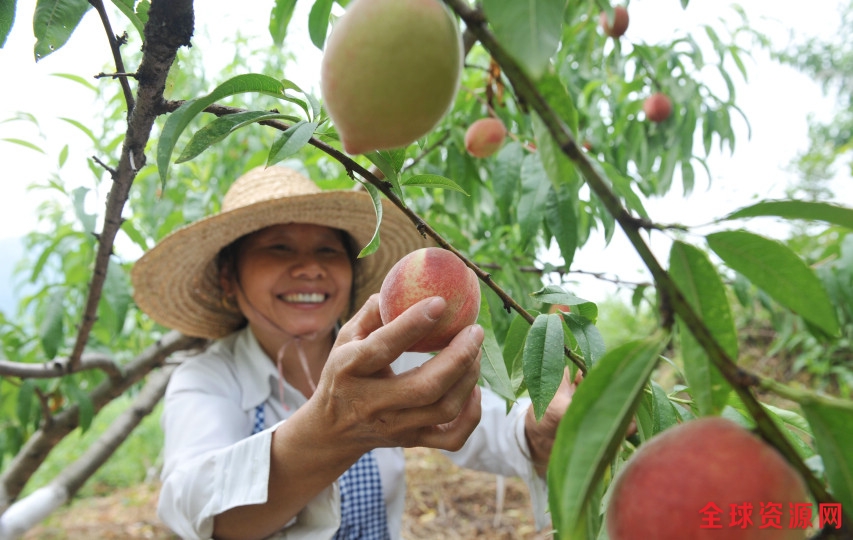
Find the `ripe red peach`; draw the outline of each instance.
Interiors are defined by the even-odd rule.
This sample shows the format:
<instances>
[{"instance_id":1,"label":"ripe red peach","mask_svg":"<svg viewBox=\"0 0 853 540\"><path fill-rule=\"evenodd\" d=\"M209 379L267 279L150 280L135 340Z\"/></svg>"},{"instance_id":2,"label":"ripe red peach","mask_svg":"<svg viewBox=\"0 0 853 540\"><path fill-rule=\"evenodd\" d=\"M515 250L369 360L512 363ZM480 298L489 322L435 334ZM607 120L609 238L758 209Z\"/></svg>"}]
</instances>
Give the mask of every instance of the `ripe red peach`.
<instances>
[{"instance_id":1,"label":"ripe red peach","mask_svg":"<svg viewBox=\"0 0 853 540\"><path fill-rule=\"evenodd\" d=\"M669 97L665 93L657 92L648 97L643 104L643 110L648 120L658 123L662 122L669 118L672 112L672 103Z\"/></svg>"},{"instance_id":2,"label":"ripe red peach","mask_svg":"<svg viewBox=\"0 0 853 540\"><path fill-rule=\"evenodd\" d=\"M432 130L451 107L458 88L461 73L463 48L458 24L441 0L356 0L349 3L347 10L334 26L327 42L321 64L321 91L326 109L336 128L345 151L352 154L407 146Z\"/></svg>"},{"instance_id":3,"label":"ripe red peach","mask_svg":"<svg viewBox=\"0 0 853 540\"><path fill-rule=\"evenodd\" d=\"M400 259L391 269L381 285L379 296L380 315L384 325L389 323L414 304L423 299L439 295L447 302L447 306L433 333L416 342L409 350L416 352L433 352L444 348L464 328L476 322L480 306L480 292L478 279L475 273L463 263L461 259L448 250L435 247L427 247L412 252Z\"/></svg>"},{"instance_id":4,"label":"ripe red peach","mask_svg":"<svg viewBox=\"0 0 853 540\"><path fill-rule=\"evenodd\" d=\"M613 22L612 27L605 12L601 12L599 21L604 33L608 36L615 38L621 37L627 30L629 22L629 17L627 9L623 6L616 6L613 10Z\"/></svg>"},{"instance_id":5,"label":"ripe red peach","mask_svg":"<svg viewBox=\"0 0 853 540\"><path fill-rule=\"evenodd\" d=\"M789 503L808 503L808 494L803 480L775 448L733 421L719 417L703 417L668 429L644 442L618 473L611 488L606 518L606 525L610 540L648 539L663 540L790 540L803 538L803 530L788 527ZM752 524L745 527L731 525L732 504L742 508L750 507ZM780 512L780 528L761 528L762 508L769 512L773 507Z\"/></svg>"},{"instance_id":6,"label":"ripe red peach","mask_svg":"<svg viewBox=\"0 0 853 540\"><path fill-rule=\"evenodd\" d=\"M470 125L466 132L464 140L466 149L469 154L478 158L484 158L489 157L495 153L502 145L507 134L506 127L500 119L490 117L479 119Z\"/></svg>"}]
</instances>

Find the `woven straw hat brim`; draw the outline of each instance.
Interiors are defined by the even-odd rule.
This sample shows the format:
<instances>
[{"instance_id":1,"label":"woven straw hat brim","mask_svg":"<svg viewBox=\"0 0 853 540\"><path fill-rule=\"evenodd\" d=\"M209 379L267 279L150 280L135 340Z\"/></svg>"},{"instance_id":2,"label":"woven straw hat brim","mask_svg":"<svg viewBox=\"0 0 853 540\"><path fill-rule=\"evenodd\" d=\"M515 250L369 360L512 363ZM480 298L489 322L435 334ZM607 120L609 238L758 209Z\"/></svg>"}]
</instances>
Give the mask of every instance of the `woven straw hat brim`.
<instances>
[{"instance_id":1,"label":"woven straw hat brim","mask_svg":"<svg viewBox=\"0 0 853 540\"><path fill-rule=\"evenodd\" d=\"M259 202L208 217L173 232L137 261L131 273L134 290L134 299L139 307L159 324L191 336L215 339L234 332L244 320L241 314L224 310L215 259L221 249L240 237L272 225L287 223L307 223L342 229L354 238L360 250L370 242L376 225L376 215L370 195L364 192L342 191L328 191ZM421 236L410 220L395 205L382 199L383 215L380 230L380 247L375 253L360 260L354 288L354 310L359 309L373 293L378 292L386 274L399 259L408 253L431 244Z\"/></svg>"}]
</instances>

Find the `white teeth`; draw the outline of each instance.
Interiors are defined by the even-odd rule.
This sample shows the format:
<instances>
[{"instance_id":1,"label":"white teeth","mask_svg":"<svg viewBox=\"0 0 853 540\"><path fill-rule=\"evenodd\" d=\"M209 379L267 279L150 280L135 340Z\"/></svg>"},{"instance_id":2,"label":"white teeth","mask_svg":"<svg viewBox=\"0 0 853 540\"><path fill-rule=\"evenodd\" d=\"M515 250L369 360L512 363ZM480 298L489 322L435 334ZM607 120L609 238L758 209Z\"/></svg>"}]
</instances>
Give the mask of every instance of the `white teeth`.
<instances>
[{"instance_id":1,"label":"white teeth","mask_svg":"<svg viewBox=\"0 0 853 540\"><path fill-rule=\"evenodd\" d=\"M284 300L288 302L297 303L319 303L325 301L325 295L321 293L298 293L294 294L289 294L284 296Z\"/></svg>"}]
</instances>

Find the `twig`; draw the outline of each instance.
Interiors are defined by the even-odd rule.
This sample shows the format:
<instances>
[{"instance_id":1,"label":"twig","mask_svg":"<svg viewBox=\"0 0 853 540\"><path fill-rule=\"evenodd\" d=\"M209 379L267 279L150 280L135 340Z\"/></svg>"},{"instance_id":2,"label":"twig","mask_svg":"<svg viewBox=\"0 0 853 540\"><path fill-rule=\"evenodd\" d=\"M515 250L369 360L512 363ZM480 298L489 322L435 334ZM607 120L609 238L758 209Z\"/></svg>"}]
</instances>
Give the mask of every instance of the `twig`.
<instances>
[{"instance_id":1,"label":"twig","mask_svg":"<svg viewBox=\"0 0 853 540\"><path fill-rule=\"evenodd\" d=\"M605 272L597 272L569 269L562 266L550 268L540 268L532 266L520 266L513 268L519 272L540 274L552 273L556 273L562 277L569 274L575 274L588 275L600 280L609 282L619 286L642 287L649 287L653 285L651 282L633 282L615 278L608 277ZM482 268L492 270L503 270L503 265L496 263L477 263Z\"/></svg>"},{"instance_id":2,"label":"twig","mask_svg":"<svg viewBox=\"0 0 853 540\"><path fill-rule=\"evenodd\" d=\"M95 75L94 78L98 79L103 78L114 78L112 79L121 78L132 78L136 79L138 77L136 73L127 73L125 72L107 73L102 72Z\"/></svg>"},{"instance_id":3,"label":"twig","mask_svg":"<svg viewBox=\"0 0 853 540\"><path fill-rule=\"evenodd\" d=\"M9 377L16 377L22 379L43 379L60 377L72 373L69 359L65 358L36 364L17 362L0 359L0 376ZM89 370L101 370L111 378L121 378L123 374L121 368L107 355L95 353L83 355L73 372L79 372Z\"/></svg>"},{"instance_id":4,"label":"twig","mask_svg":"<svg viewBox=\"0 0 853 540\"><path fill-rule=\"evenodd\" d=\"M89 2L95 9L99 15L107 35L117 72L123 74L125 71L120 49L120 43L113 32L110 21L102 0L89 0ZM125 76L120 76L120 80L126 103L128 107L128 120L134 108L134 96Z\"/></svg>"},{"instance_id":5,"label":"twig","mask_svg":"<svg viewBox=\"0 0 853 540\"><path fill-rule=\"evenodd\" d=\"M92 159L99 165L108 172L109 172L112 179L115 179L118 173L115 169L109 166L102 161L96 156L92 156Z\"/></svg>"}]
</instances>

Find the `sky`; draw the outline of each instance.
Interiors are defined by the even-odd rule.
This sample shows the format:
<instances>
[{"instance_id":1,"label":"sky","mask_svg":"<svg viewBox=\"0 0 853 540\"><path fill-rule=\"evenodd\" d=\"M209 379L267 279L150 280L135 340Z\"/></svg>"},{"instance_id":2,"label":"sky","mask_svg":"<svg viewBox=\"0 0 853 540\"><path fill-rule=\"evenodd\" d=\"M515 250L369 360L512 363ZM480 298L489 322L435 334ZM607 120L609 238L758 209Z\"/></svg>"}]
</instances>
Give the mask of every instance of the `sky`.
<instances>
[{"instance_id":1,"label":"sky","mask_svg":"<svg viewBox=\"0 0 853 540\"><path fill-rule=\"evenodd\" d=\"M72 149L86 149L85 136L58 118L66 116L83 121L93 109L93 93L51 74L72 73L88 77L100 72L111 61L103 30L95 13L88 13L66 47L37 63L32 58L31 18L36 0L18 0L18 16L8 41L0 53L0 70L6 79L0 86L0 138L21 138L45 144L46 155L0 140L0 155L3 195L0 199L0 246L9 244L3 239L18 238L34 228L36 208L43 194L25 189L31 183L43 181L55 167L60 149L67 143ZM744 82L733 67L738 103L749 119L753 133L748 140L745 122L734 120L737 139L735 154L714 154L709 161L713 177L710 185L699 173L694 194L685 200L677 187L665 198L646 201L646 208L656 222L697 226L763 198L781 197L795 177L787 168L792 158L807 147L807 119L811 114L822 119L831 118L833 104L809 78L791 68L776 65L760 50L746 61L750 79ZM818 36L829 40L838 30L840 0L814 0L803 2L744 1L744 8L753 26L781 45L790 42L792 30L799 36ZM633 0L629 3L630 23L625 39L654 42L688 30L704 36L698 25L712 23L721 17L736 20L728 2L693 0L685 11L678 0ZM196 32L194 44L212 65L231 55L222 49L219 37L235 28L259 30L265 38L271 0L246 2L203 0L196 3ZM601 272L630 281L646 281L647 273L623 235L618 231L606 249L600 234L594 236L575 258L574 267L589 272ZM311 1L300 0L285 47L298 53L298 63L286 76L304 88L318 89L320 53L307 38L307 14ZM573 293L593 301L601 301L614 290L610 284L577 275ZM66 163L65 178L79 177L84 184L92 179L84 163ZM843 204L853 203L850 178L836 181L832 187ZM25 122L1 122L14 116L18 110L35 113L40 121L39 128ZM653 234L651 246L662 262L666 260L668 238ZM0 251L0 282L4 285L15 256ZM774 224L750 222L751 230L764 227L772 235Z\"/></svg>"}]
</instances>

